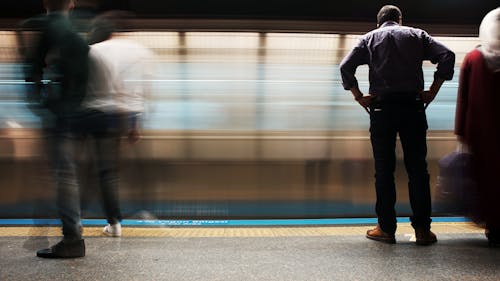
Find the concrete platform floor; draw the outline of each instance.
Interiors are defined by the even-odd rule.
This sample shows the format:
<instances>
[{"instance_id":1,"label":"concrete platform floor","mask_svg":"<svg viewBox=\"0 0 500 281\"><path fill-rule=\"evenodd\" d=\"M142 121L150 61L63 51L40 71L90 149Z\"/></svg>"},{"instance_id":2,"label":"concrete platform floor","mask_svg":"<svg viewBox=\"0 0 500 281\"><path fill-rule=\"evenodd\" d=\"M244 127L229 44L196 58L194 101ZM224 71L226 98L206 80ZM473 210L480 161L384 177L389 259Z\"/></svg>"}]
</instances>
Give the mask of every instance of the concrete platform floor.
<instances>
[{"instance_id":1,"label":"concrete platform floor","mask_svg":"<svg viewBox=\"0 0 500 281\"><path fill-rule=\"evenodd\" d=\"M434 224L433 229L438 235L439 242L435 245L425 247L415 246L409 225L405 224L399 226L397 236L398 243L392 246L368 240L363 236L367 226L344 227L200 228L124 228L124 238L111 238L99 236L99 227L85 229L87 254L84 258L68 260L49 260L36 258L35 251L59 241L58 227L42 228L0 228L0 280L101 280L106 281L121 280L324 280L500 280L500 248L489 248L481 230L465 224Z\"/></svg>"}]
</instances>

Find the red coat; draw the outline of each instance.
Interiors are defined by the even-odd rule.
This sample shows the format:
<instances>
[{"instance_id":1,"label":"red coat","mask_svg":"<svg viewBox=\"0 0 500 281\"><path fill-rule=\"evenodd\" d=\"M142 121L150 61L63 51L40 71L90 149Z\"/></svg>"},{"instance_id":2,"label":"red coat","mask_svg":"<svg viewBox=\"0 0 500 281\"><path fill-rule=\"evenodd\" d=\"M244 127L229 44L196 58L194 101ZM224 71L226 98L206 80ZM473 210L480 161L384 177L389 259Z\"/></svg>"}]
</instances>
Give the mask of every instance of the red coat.
<instances>
[{"instance_id":1,"label":"red coat","mask_svg":"<svg viewBox=\"0 0 500 281\"><path fill-rule=\"evenodd\" d=\"M495 73L489 69L480 51L474 50L465 57L462 64L459 83L456 115L455 132L468 146L473 155L473 172L479 194L481 208L477 214L481 220L486 220L487 223L494 223L500 227L500 72Z\"/></svg>"}]
</instances>

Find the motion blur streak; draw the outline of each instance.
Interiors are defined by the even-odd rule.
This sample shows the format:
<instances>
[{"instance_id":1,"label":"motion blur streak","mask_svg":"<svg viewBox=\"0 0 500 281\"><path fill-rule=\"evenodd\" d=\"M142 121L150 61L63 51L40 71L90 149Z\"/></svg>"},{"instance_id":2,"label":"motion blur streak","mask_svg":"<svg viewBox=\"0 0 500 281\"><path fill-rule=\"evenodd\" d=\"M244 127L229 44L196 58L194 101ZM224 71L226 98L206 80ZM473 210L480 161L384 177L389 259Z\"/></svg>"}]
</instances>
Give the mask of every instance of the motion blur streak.
<instances>
[{"instance_id":1,"label":"motion blur streak","mask_svg":"<svg viewBox=\"0 0 500 281\"><path fill-rule=\"evenodd\" d=\"M121 156L120 193L125 218L153 215L159 217L219 218L236 217L323 217L372 215L373 189L373 167L368 133L369 117L341 86L338 64L360 37L355 35L299 33L153 31L118 32L117 36L134 40L151 49L156 56L150 92L147 97L142 129L142 140L134 146L123 143ZM2 31L0 35L0 131L0 163L7 176L0 179L0 212L5 218L33 216L33 202L41 202L43 207L34 214L38 217L54 216L50 208L53 195L40 157L42 149L39 137L40 121L28 110L24 95L30 85L24 81L15 32ZM454 149L456 143L452 132L456 100L457 82L456 78L445 84L434 102L427 110L429 125L429 161L432 187L437 175L437 160ZM456 73L465 54L480 42L475 37L435 37L457 54ZM103 217L93 191L92 177L83 173L86 197L84 207L85 217ZM399 214L409 213L405 175L399 149L397 175ZM361 90L368 89L368 68L358 68ZM425 64L424 75L427 83L431 83L434 66ZM89 153L82 150L82 165ZM131 86L139 81L127 81Z\"/></svg>"}]
</instances>

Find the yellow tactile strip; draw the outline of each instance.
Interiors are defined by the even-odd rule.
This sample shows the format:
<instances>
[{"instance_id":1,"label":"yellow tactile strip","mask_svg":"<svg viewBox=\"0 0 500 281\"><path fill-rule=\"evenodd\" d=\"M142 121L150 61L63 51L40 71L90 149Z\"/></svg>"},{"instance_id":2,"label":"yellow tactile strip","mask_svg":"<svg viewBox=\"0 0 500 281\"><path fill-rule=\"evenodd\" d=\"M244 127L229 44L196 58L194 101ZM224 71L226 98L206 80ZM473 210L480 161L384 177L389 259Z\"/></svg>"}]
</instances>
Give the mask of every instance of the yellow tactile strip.
<instances>
[{"instance_id":1,"label":"yellow tactile strip","mask_svg":"<svg viewBox=\"0 0 500 281\"><path fill-rule=\"evenodd\" d=\"M138 227L122 227L122 237L177 237L181 238L198 237L290 237L313 236L364 235L369 226L323 226L319 227L166 227L162 228ZM61 232L60 227L0 227L0 237L20 237L43 236L61 236ZM484 230L476 227L470 223L434 223L431 228L436 234L451 233L483 233ZM102 227L84 227L84 237L91 237L102 236ZM409 223L398 224L398 229L397 234L413 234L413 230Z\"/></svg>"}]
</instances>

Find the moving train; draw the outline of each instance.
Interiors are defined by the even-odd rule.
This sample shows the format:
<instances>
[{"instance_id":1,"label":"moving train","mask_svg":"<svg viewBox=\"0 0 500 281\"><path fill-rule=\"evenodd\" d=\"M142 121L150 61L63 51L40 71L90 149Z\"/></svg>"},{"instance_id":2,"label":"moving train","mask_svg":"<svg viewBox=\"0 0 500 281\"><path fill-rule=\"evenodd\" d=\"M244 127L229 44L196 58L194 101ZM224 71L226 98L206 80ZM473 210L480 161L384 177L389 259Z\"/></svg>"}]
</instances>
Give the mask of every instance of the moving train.
<instances>
[{"instance_id":1,"label":"moving train","mask_svg":"<svg viewBox=\"0 0 500 281\"><path fill-rule=\"evenodd\" d=\"M338 64L368 27L367 23L296 22L293 29L279 28L280 24L292 22L275 20L271 28L264 28L265 21L233 20L224 21L171 19L167 20L142 18L130 21L128 27L116 35L136 41L150 48L155 54L152 77L146 81L127 81L132 88L135 82L150 84L142 126L142 141L132 146L123 141L120 163L120 195L125 217L186 218L206 219L249 218L305 218L374 216L373 206L375 201L373 160L369 138L369 116L341 86ZM0 218L39 218L56 217L53 182L48 166L41 120L31 110L25 96L33 85L24 81L22 60L19 51L19 35L16 29L0 31L0 162L2 173L0 181ZM453 130L459 68L463 57L479 43L473 27L460 29L456 26L434 25L435 38L453 50L457 55L454 80L445 82L436 99L428 108L428 158L433 190L438 174L437 160L456 149L456 141ZM84 217L102 217L90 147L83 143L80 158L80 172ZM398 143L397 151L398 163L396 172L399 216L408 215L410 211L401 148ZM357 72L361 89L366 92L368 85L368 68L360 67ZM435 65L424 64L424 74L427 87L431 83Z\"/></svg>"}]
</instances>

